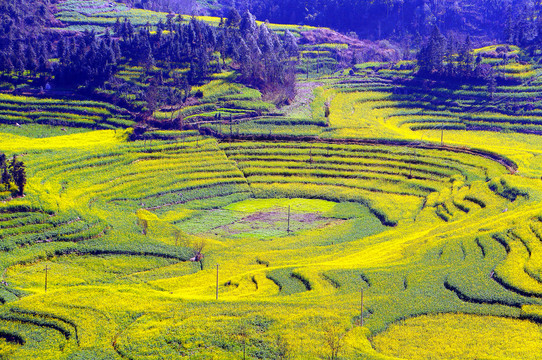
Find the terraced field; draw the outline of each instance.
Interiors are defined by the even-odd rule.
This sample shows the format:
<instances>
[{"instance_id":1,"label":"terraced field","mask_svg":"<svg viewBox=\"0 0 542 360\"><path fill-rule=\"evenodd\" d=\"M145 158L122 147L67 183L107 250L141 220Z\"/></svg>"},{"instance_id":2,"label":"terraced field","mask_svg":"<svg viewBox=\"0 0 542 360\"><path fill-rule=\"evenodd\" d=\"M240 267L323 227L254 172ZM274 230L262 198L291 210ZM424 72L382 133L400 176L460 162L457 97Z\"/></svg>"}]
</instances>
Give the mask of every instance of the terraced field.
<instances>
[{"instance_id":1,"label":"terraced field","mask_svg":"<svg viewBox=\"0 0 542 360\"><path fill-rule=\"evenodd\" d=\"M227 155L236 162L247 178L256 197L298 197L319 198L334 201L355 201L365 205L387 225L396 225L400 219L414 219L420 209L424 207L430 194L455 189L458 193L471 182L488 178L503 169L489 161L485 162L473 157L458 155L450 152L430 151L382 146L361 146L317 143L313 144L291 143L258 143L245 142L222 145ZM448 217L435 205L440 217L447 221Z\"/></svg>"},{"instance_id":2,"label":"terraced field","mask_svg":"<svg viewBox=\"0 0 542 360\"><path fill-rule=\"evenodd\" d=\"M13 125L36 124L40 124L60 126L99 129L105 129L126 128L134 125L135 123L131 118L130 114L125 110L107 103L94 101L73 101L51 98L39 98L23 96L16 96L8 94L0 94L0 123Z\"/></svg>"},{"instance_id":3,"label":"terraced field","mask_svg":"<svg viewBox=\"0 0 542 360\"><path fill-rule=\"evenodd\" d=\"M323 43L301 47L296 101L279 109L255 89L236 83L236 71L214 73L206 84L190 89L191 103L154 109L152 122L180 121L173 130L133 130L134 117L128 110L103 102L39 96L0 94L0 152L24 160L28 177L24 197L6 198L0 202L0 359L319 359L538 359L542 313L542 160L540 84L537 64L520 62L521 48L508 47L509 62L493 57L496 47L475 50L483 63L493 67L500 82L492 95L480 84L448 88L415 76L412 62L355 64L351 69L338 69L337 47L348 51L348 45ZM72 29L101 29L129 17L136 27L167 20L168 14L133 9L105 1L64 1L57 16ZM132 109L144 105L141 90L150 86L141 66L120 65L115 77L139 90L118 96ZM311 28L269 25L299 35ZM183 68L167 68L173 74L186 72ZM152 71L161 72L167 67L160 63ZM203 18L218 25L219 19Z\"/></svg>"},{"instance_id":4,"label":"terraced field","mask_svg":"<svg viewBox=\"0 0 542 360\"><path fill-rule=\"evenodd\" d=\"M342 356L384 358L372 348L366 337L384 330L396 320L420 314L451 312L533 319L539 319L541 286L537 253L541 225L537 180L519 180L500 163L476 155L432 149L325 142L223 142L191 132L165 132L154 134L155 140L127 141L127 134L110 130L40 139L3 135L2 150L9 154L24 149L29 178L27 197L3 203L0 223L3 248L2 323L3 353L10 358L60 358L74 356L91 358L211 356L217 358L234 358L244 351L249 357L274 358L287 351L293 358L321 356L329 351L326 338L331 331L346 335ZM359 286L365 288L364 329L355 326L359 321ZM206 256L200 263L185 261L199 250ZM218 302L215 264L219 264ZM44 292L46 265L48 288Z\"/></svg>"}]
</instances>

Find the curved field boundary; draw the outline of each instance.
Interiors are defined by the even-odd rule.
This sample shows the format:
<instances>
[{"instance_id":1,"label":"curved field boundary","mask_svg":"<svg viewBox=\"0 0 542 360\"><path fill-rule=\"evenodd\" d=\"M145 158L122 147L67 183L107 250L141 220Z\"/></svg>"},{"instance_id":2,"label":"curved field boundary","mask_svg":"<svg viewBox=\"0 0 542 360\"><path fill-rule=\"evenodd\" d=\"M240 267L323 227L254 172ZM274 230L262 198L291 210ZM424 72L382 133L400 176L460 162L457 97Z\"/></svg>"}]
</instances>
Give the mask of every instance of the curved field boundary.
<instances>
[{"instance_id":1,"label":"curved field boundary","mask_svg":"<svg viewBox=\"0 0 542 360\"><path fill-rule=\"evenodd\" d=\"M200 131L203 135L208 135L213 136L223 141L254 141L265 142L288 141L315 143L350 144L353 145L381 145L398 146L421 149L447 151L468 154L478 156L494 161L502 165L513 175L517 170L519 166L510 159L504 156L486 150L464 147L448 145L441 145L429 143L425 143L403 140L381 139L323 139L319 137L308 136L300 137L285 135L274 135L270 136L266 135L240 135L226 136L218 133L208 128L201 128Z\"/></svg>"},{"instance_id":2,"label":"curved field boundary","mask_svg":"<svg viewBox=\"0 0 542 360\"><path fill-rule=\"evenodd\" d=\"M4 330L0 330L0 339L3 339L9 343L20 345L24 345L25 341L23 337L16 333L9 332Z\"/></svg>"}]
</instances>

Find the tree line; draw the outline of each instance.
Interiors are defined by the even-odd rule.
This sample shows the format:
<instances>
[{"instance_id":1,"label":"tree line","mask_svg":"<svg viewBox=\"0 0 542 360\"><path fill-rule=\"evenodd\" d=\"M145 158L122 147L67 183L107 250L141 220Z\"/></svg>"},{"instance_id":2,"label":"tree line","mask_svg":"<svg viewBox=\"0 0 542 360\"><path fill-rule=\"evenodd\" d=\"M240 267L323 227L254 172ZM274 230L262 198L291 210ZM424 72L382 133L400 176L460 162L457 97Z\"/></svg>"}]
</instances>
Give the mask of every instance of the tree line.
<instances>
[{"instance_id":1,"label":"tree line","mask_svg":"<svg viewBox=\"0 0 542 360\"><path fill-rule=\"evenodd\" d=\"M187 96L190 86L203 83L211 73L220 71L227 66L226 59L232 59L231 67L240 73L238 80L263 92L280 90L288 97L293 95L295 61L298 53L295 37L288 31L280 37L264 24L258 25L254 16L247 10L242 16L234 9L228 17L223 19L217 28L191 17L188 22L181 16L169 15L166 22L136 27L127 19L119 19L113 27L102 35L90 30L74 36L63 36L57 41L52 35L43 33L35 37L26 38L12 29L7 33L0 33L0 41L5 45L0 50L0 74L23 74L53 78L57 84L65 86L95 88L112 79L121 63L144 67L152 78L153 90L167 82L172 85L163 90L167 93L177 92L177 97ZM181 75L169 70L189 68L187 74ZM157 74L155 64L161 69ZM172 97L176 94L165 95Z\"/></svg>"},{"instance_id":2,"label":"tree line","mask_svg":"<svg viewBox=\"0 0 542 360\"><path fill-rule=\"evenodd\" d=\"M224 6L233 6L242 11L248 9L260 19L278 23L299 24L329 27L344 33L355 32L360 37L374 40L387 39L399 42L408 41L416 46L421 45L423 39L431 34L433 26L438 26L444 34L453 33L464 36L469 35L482 41L494 40L525 46L537 40L541 34L542 8L535 2L524 0L478 0L470 1L464 0L448 1L436 0L432 1L410 0L395 1L381 0L317 0L309 1L287 0L218 0ZM151 3L158 0L147 0Z\"/></svg>"},{"instance_id":3,"label":"tree line","mask_svg":"<svg viewBox=\"0 0 542 360\"><path fill-rule=\"evenodd\" d=\"M468 35L462 43L451 37L446 38L442 35L439 29L435 26L429 38L417 54L418 75L442 80L446 80L448 84L453 83L466 83L470 82L485 83L488 88L488 92L492 95L496 87L496 73L491 65L482 63L482 58L480 54L475 57L473 54L472 43Z\"/></svg>"}]
</instances>

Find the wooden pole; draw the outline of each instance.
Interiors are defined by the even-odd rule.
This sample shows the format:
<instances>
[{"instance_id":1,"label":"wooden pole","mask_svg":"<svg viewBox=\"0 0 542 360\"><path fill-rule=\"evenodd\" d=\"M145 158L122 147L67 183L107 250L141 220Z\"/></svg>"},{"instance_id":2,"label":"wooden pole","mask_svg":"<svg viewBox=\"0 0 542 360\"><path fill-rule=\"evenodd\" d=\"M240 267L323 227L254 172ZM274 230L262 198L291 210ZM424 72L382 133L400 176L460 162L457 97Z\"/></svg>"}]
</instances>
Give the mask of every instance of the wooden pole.
<instances>
[{"instance_id":1,"label":"wooden pole","mask_svg":"<svg viewBox=\"0 0 542 360\"><path fill-rule=\"evenodd\" d=\"M288 217L287 232L288 234L291 230L290 229L290 204L288 207Z\"/></svg>"},{"instance_id":2,"label":"wooden pole","mask_svg":"<svg viewBox=\"0 0 542 360\"><path fill-rule=\"evenodd\" d=\"M219 284L219 264L216 264L216 300L218 300Z\"/></svg>"},{"instance_id":3,"label":"wooden pole","mask_svg":"<svg viewBox=\"0 0 542 360\"><path fill-rule=\"evenodd\" d=\"M361 299L360 316L360 325L362 328L364 323L363 312L363 287L361 287Z\"/></svg>"},{"instance_id":4,"label":"wooden pole","mask_svg":"<svg viewBox=\"0 0 542 360\"><path fill-rule=\"evenodd\" d=\"M44 284L45 293L47 292L47 288L48 276L48 267L46 264L45 269L45 286Z\"/></svg>"}]
</instances>

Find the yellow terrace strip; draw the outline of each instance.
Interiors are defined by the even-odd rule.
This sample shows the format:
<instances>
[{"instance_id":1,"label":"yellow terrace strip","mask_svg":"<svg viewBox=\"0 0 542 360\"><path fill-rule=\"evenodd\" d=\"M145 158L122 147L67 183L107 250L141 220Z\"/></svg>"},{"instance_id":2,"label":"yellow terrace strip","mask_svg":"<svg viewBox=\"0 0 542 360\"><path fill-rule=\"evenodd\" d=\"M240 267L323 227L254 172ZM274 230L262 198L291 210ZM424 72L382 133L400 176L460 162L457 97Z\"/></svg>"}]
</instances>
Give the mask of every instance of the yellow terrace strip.
<instances>
[{"instance_id":1,"label":"yellow terrace strip","mask_svg":"<svg viewBox=\"0 0 542 360\"><path fill-rule=\"evenodd\" d=\"M8 152L13 152L22 153L31 150L62 149L67 148L82 149L90 147L110 146L122 143L126 140L127 133L125 131L105 130L54 137L50 138L36 139L2 133L0 133L0 150Z\"/></svg>"},{"instance_id":2,"label":"yellow terrace strip","mask_svg":"<svg viewBox=\"0 0 542 360\"><path fill-rule=\"evenodd\" d=\"M542 141L539 135L511 133L484 132L474 131L445 131L443 139L445 144L449 144L483 149L495 152L508 157L518 164L518 173L527 176L534 176L540 178L542 175ZM441 131L425 131L419 135L422 141L431 141L440 143L441 135Z\"/></svg>"},{"instance_id":3,"label":"yellow terrace strip","mask_svg":"<svg viewBox=\"0 0 542 360\"><path fill-rule=\"evenodd\" d=\"M383 266L381 264L392 265L403 264L413 260L412 256L416 257L425 252L423 245L430 242L434 245L445 240L478 233L481 226L479 222L467 218L462 220L422 230L414 223L407 228L396 229L374 236L374 243L366 247L355 249L356 242L353 242L351 252L334 260L321 263L321 265L332 266L338 266L350 268ZM495 231L501 228L505 228L516 221L538 215L542 212L542 207L538 204L524 205L516 211L509 211L493 215L484 221L484 227ZM363 238L360 243L367 242Z\"/></svg>"},{"instance_id":4,"label":"yellow terrace strip","mask_svg":"<svg viewBox=\"0 0 542 360\"><path fill-rule=\"evenodd\" d=\"M542 345L542 337L539 326L533 322L488 316L477 316L461 314L439 314L441 315L424 316L408 319L393 325L385 332L376 336L373 341L374 346L384 354L414 360L437 359L503 359L532 360L539 359L539 349Z\"/></svg>"}]
</instances>

